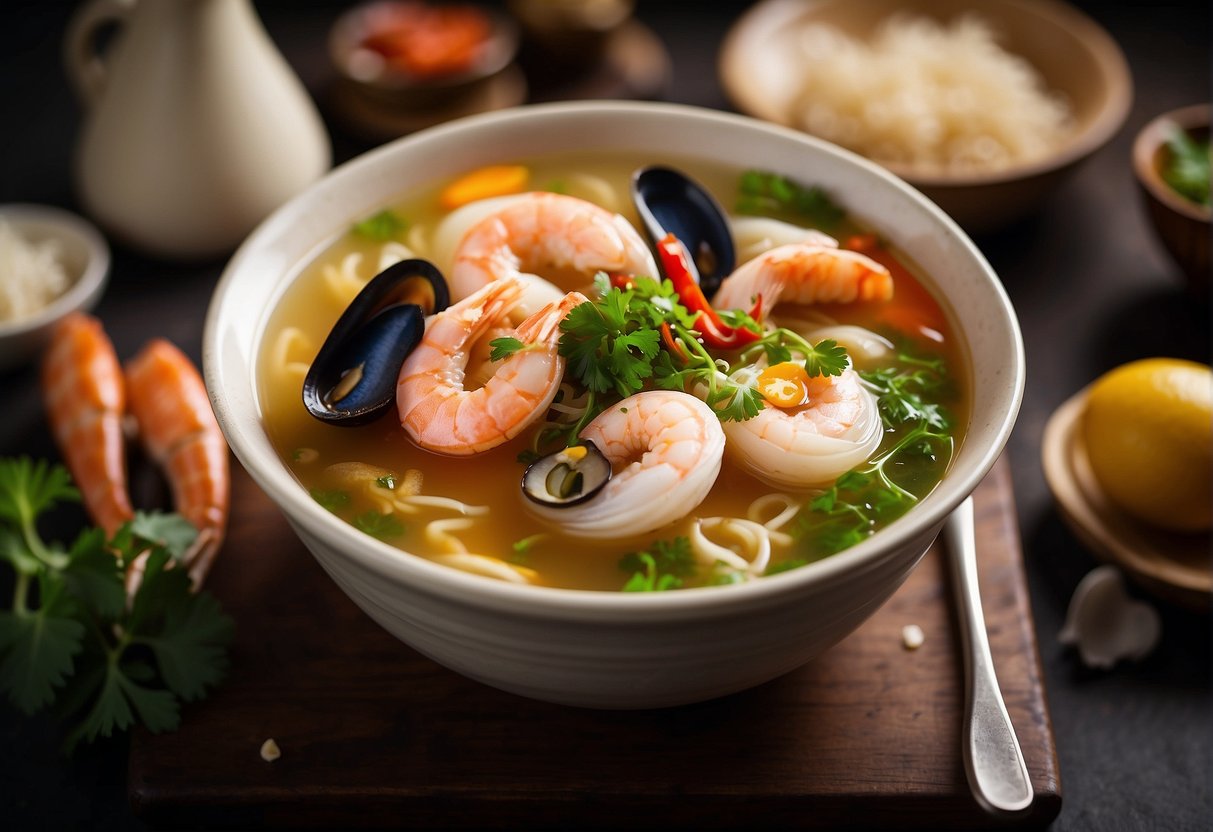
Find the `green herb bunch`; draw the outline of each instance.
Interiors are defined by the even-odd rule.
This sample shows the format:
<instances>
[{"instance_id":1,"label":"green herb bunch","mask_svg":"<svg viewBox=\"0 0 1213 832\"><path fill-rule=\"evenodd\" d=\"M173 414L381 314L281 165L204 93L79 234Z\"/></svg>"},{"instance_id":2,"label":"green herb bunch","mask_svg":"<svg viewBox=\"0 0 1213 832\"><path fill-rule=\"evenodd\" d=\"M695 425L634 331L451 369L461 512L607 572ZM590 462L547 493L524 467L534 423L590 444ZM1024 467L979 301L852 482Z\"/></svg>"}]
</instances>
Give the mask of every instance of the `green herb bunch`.
<instances>
[{"instance_id":1,"label":"green herb bunch","mask_svg":"<svg viewBox=\"0 0 1213 832\"><path fill-rule=\"evenodd\" d=\"M66 748L120 731L139 721L154 733L177 729L181 703L198 700L220 681L227 667L226 649L234 627L212 595L192 591L190 575L175 564L197 536L194 527L176 514L140 513L108 540L100 528L86 528L68 548L42 540L35 523L59 502L80 500L65 468L25 457L0 460L0 559L14 570L13 606L0 612L0 691L19 709L29 715L48 709L72 724L66 736ZM136 591L128 597L124 578L135 559L141 558L142 575Z\"/></svg>"},{"instance_id":2,"label":"green herb bunch","mask_svg":"<svg viewBox=\"0 0 1213 832\"><path fill-rule=\"evenodd\" d=\"M806 550L805 559L782 564L783 570L842 550L861 542L879 527L903 515L937 482L949 464L954 449L953 418L940 402L950 395L951 384L942 358L920 356L904 345L898 350L898 365L859 373L864 384L875 393L886 435L882 448L872 460L840 476L831 487L810 501L797 518L793 532Z\"/></svg>"},{"instance_id":3,"label":"green herb bunch","mask_svg":"<svg viewBox=\"0 0 1213 832\"><path fill-rule=\"evenodd\" d=\"M753 384L736 373L753 364L764 352L770 364L799 357L810 376L840 374L849 365L845 349L829 338L813 345L789 329L766 330L743 310L728 310L720 315L730 326L747 328L763 336L731 356L732 362L707 350L694 328L695 316L682 304L671 282L642 276L629 279L629 288L612 287L604 273L595 278L599 299L575 306L561 323L560 354L568 360L567 375L589 391L589 405L581 418L561 431L553 430L537 436L537 443L546 447L554 441L571 445L587 423L607 407L635 393L654 388L696 392L722 421L743 421L755 417L764 407L763 397ZM529 347L509 337L492 340L491 359L497 361Z\"/></svg>"}]
</instances>

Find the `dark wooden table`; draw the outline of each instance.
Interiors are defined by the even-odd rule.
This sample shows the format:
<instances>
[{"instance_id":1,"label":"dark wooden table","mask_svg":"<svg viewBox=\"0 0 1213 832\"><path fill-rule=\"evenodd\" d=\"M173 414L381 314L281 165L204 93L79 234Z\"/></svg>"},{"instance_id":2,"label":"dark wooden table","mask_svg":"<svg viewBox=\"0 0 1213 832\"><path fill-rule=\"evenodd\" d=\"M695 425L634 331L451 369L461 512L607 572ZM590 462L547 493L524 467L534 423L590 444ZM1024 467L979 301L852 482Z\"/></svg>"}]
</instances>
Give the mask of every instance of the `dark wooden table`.
<instances>
[{"instance_id":1,"label":"dark wooden table","mask_svg":"<svg viewBox=\"0 0 1213 832\"><path fill-rule=\"evenodd\" d=\"M1020 315L1027 349L1029 385L1009 451L1032 606L1059 755L1064 801L1053 830L1207 829L1211 811L1210 620L1160 604L1164 640L1149 659L1108 672L1088 672L1056 640L1070 595L1081 577L1098 563L1063 526L1040 471L1040 441L1045 422L1055 407L1106 369L1135 358L1161 354L1210 361L1209 299L1186 296L1179 273L1151 234L1134 188L1128 161L1133 133L1158 111L1210 99L1209 3L1107 5L1088 1L1079 4L1106 26L1128 55L1135 84L1134 107L1123 129L1028 221L976 241L1002 278ZM71 3L9 0L0 12L0 202L41 202L79 210L71 189L70 160L80 118L61 69L60 46ZM0 709L0 799L6 828L142 829L125 803L126 744L120 739L85 749L69 762L58 756L52 726L43 719L25 720L6 707ZM158 262L116 247L110 288L98 308L122 355L130 355L152 334L168 336L198 359L204 311L223 261L187 266ZM697 4L640 0L637 16L661 36L673 60L674 74L663 99L730 110L717 81L715 62L722 35L748 2ZM323 43L327 26L345 3L266 1L256 3L271 35L313 93L322 98L330 77ZM45 428L34 373L26 369L0 376L6 413L0 421L0 454L56 454ZM339 162L367 149L370 143L333 128L334 152ZM67 511L60 520L66 529L81 518Z\"/></svg>"}]
</instances>

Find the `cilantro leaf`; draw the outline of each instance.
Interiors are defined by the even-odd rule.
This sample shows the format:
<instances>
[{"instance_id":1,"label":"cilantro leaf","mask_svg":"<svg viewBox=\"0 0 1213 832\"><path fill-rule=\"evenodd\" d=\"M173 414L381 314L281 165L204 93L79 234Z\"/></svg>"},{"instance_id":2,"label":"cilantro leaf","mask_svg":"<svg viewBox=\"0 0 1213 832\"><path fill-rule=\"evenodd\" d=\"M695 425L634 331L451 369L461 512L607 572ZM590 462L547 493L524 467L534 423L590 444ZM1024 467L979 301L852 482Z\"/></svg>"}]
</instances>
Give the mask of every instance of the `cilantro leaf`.
<instances>
[{"instance_id":1,"label":"cilantro leaf","mask_svg":"<svg viewBox=\"0 0 1213 832\"><path fill-rule=\"evenodd\" d=\"M407 228L407 223L395 213L389 210L383 210L355 224L352 229L355 234L377 242L384 242L395 238Z\"/></svg>"},{"instance_id":2,"label":"cilantro leaf","mask_svg":"<svg viewBox=\"0 0 1213 832\"><path fill-rule=\"evenodd\" d=\"M57 688L62 688L73 671L74 657L80 650L85 627L73 617L76 611L61 577L45 570L37 578L40 601L38 609L32 611L19 609L0 611L0 687L14 705L27 714L35 713L53 700Z\"/></svg>"},{"instance_id":3,"label":"cilantro leaf","mask_svg":"<svg viewBox=\"0 0 1213 832\"><path fill-rule=\"evenodd\" d=\"M146 687L138 683L138 679L146 679L152 675L145 665L135 662L122 663L110 659L93 683L90 693L96 691L95 702L81 723L67 738L67 745L70 751L82 738L93 742L98 736L109 737L116 731L122 731L134 724L135 714L152 734L175 730L180 722L179 706L176 697L168 690Z\"/></svg>"},{"instance_id":4,"label":"cilantro leaf","mask_svg":"<svg viewBox=\"0 0 1213 832\"><path fill-rule=\"evenodd\" d=\"M835 203L823 189L817 186L806 186L780 174L758 170L746 170L739 179L736 209L738 213L781 216L809 221L821 227L831 227L840 222L845 215L845 211Z\"/></svg>"},{"instance_id":5,"label":"cilantro leaf","mask_svg":"<svg viewBox=\"0 0 1213 832\"><path fill-rule=\"evenodd\" d=\"M502 360L525 348L525 344L519 339L512 337L501 337L489 341L492 348L490 355L490 361L495 362Z\"/></svg>"},{"instance_id":6,"label":"cilantro leaf","mask_svg":"<svg viewBox=\"0 0 1213 832\"><path fill-rule=\"evenodd\" d=\"M382 514L378 511L373 509L354 517L353 522L356 528L373 537L384 539L398 537L404 534L405 528L393 514Z\"/></svg>"},{"instance_id":7,"label":"cilantro leaf","mask_svg":"<svg viewBox=\"0 0 1213 832\"><path fill-rule=\"evenodd\" d=\"M191 593L191 581L185 569L169 568L170 555L162 549L154 549L148 556L139 588L132 600L128 626L130 644L149 647L168 689L188 702L196 699L221 679L226 669L225 648L232 635L233 625L212 596L205 592Z\"/></svg>"},{"instance_id":8,"label":"cilantro leaf","mask_svg":"<svg viewBox=\"0 0 1213 832\"><path fill-rule=\"evenodd\" d=\"M0 520L15 524L22 530L32 529L36 517L59 501L80 501L79 492L71 485L69 473L63 466L51 465L45 460L35 462L27 456L14 459L0 459Z\"/></svg>"},{"instance_id":9,"label":"cilantro leaf","mask_svg":"<svg viewBox=\"0 0 1213 832\"><path fill-rule=\"evenodd\" d=\"M807 352L805 359L805 369L810 377L821 376L840 376L849 365L846 349L832 339L825 339L812 346L811 351Z\"/></svg>"},{"instance_id":10,"label":"cilantro leaf","mask_svg":"<svg viewBox=\"0 0 1213 832\"><path fill-rule=\"evenodd\" d=\"M337 489L330 490L318 489L311 489L309 492L313 499L330 512L336 513L338 509L342 508L348 505L351 500L351 496L348 491Z\"/></svg>"},{"instance_id":11,"label":"cilantro leaf","mask_svg":"<svg viewBox=\"0 0 1213 832\"><path fill-rule=\"evenodd\" d=\"M104 531L99 528L90 528L81 532L68 553L69 560L62 572L67 588L72 595L107 619L117 619L122 615L126 600L121 563L107 548Z\"/></svg>"},{"instance_id":12,"label":"cilantro leaf","mask_svg":"<svg viewBox=\"0 0 1213 832\"><path fill-rule=\"evenodd\" d=\"M684 536L679 536L670 541L657 540L653 542L647 551L629 553L620 560L619 567L622 571L633 573L624 584L621 591L630 592L664 591L682 587L685 578L693 577L697 570L689 539Z\"/></svg>"},{"instance_id":13,"label":"cilantro leaf","mask_svg":"<svg viewBox=\"0 0 1213 832\"><path fill-rule=\"evenodd\" d=\"M164 547L174 559L180 559L194 542L198 534L197 529L183 517L177 514L168 514L160 512L135 512L135 517L130 523L131 534L140 541Z\"/></svg>"}]
</instances>

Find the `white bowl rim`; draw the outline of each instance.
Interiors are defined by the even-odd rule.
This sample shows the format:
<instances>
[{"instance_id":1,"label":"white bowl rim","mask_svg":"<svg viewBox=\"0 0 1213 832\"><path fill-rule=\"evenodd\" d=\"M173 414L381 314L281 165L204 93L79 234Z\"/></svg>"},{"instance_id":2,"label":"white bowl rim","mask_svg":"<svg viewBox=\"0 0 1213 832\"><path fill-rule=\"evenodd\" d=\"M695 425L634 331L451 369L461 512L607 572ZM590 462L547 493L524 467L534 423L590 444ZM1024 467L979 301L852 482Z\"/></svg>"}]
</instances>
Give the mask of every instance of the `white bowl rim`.
<instances>
[{"instance_id":1,"label":"white bowl rim","mask_svg":"<svg viewBox=\"0 0 1213 832\"><path fill-rule=\"evenodd\" d=\"M55 206L31 203L9 203L0 205L0 220L8 220L20 230L23 221L37 221L54 227L57 235L64 238L73 238L82 243L88 253L83 271L75 277L68 289L32 316L13 321L0 322L0 338L25 333L47 325L75 310L86 308L108 275L111 258L110 249L103 235L93 224L75 213Z\"/></svg>"},{"instance_id":2,"label":"white bowl rim","mask_svg":"<svg viewBox=\"0 0 1213 832\"><path fill-rule=\"evenodd\" d=\"M810 584L831 582L846 573L872 567L890 552L941 526L948 515L973 491L997 461L1012 432L1022 400L1026 372L1023 342L1015 312L997 275L968 235L933 202L905 181L859 155L796 130L746 116L690 105L659 102L601 100L532 104L461 118L397 139L344 162L299 195L278 208L254 230L230 259L215 289L206 317L203 338L203 371L212 405L235 456L293 524L297 522L365 571L387 580L408 582L413 589L483 609L495 609L517 615L568 621L610 621L628 627L648 622L695 619L708 609L716 613L744 612L776 601L794 599ZM839 553L786 572L727 587L704 587L657 593L581 590L516 584L475 575L411 554L362 534L311 499L274 451L263 455L239 429L234 430L231 406L217 395L224 375L217 344L220 333L219 312L245 262L253 257L263 237L313 197L385 157L401 153L413 143L439 141L448 134L474 128L545 117L607 113L698 119L706 127L712 124L739 126L782 136L861 168L919 204L959 243L987 277L1014 342L1009 360L1014 374L1006 414L966 477L951 471L925 501L875 535Z\"/></svg>"}]
</instances>

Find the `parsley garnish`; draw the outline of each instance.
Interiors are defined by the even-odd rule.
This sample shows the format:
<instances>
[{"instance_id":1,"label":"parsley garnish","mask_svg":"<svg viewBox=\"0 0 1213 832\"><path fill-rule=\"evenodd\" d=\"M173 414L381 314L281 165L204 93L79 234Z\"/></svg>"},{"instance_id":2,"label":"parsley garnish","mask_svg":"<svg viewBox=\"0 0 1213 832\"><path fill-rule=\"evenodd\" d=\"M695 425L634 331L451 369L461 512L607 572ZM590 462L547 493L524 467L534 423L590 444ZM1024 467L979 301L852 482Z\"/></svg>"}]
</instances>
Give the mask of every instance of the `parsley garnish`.
<instances>
[{"instance_id":1,"label":"parsley garnish","mask_svg":"<svg viewBox=\"0 0 1213 832\"><path fill-rule=\"evenodd\" d=\"M492 348L490 355L490 361L494 362L502 360L517 352L525 349L526 345L519 339L512 337L501 337L489 341Z\"/></svg>"},{"instance_id":2,"label":"parsley garnish","mask_svg":"<svg viewBox=\"0 0 1213 832\"><path fill-rule=\"evenodd\" d=\"M373 509L353 517L352 524L364 533L382 540L385 539L398 537L404 534L406 528L391 514L383 514Z\"/></svg>"},{"instance_id":3,"label":"parsley garnish","mask_svg":"<svg viewBox=\"0 0 1213 832\"><path fill-rule=\"evenodd\" d=\"M395 213L389 210L384 210L355 224L352 230L359 235L376 242L385 242L396 238L407 228L407 223Z\"/></svg>"},{"instance_id":4,"label":"parsley garnish","mask_svg":"<svg viewBox=\"0 0 1213 832\"><path fill-rule=\"evenodd\" d=\"M845 216L845 212L820 187L803 185L779 174L757 170L749 170L742 174L739 183L739 194L736 204L737 213L766 216L781 215L809 221L820 227L833 227Z\"/></svg>"},{"instance_id":5,"label":"parsley garnish","mask_svg":"<svg viewBox=\"0 0 1213 832\"><path fill-rule=\"evenodd\" d=\"M351 496L348 491L337 489L330 490L316 489L311 489L309 492L313 499L330 512L337 513L338 509L342 508L348 505L351 500Z\"/></svg>"},{"instance_id":6,"label":"parsley garnish","mask_svg":"<svg viewBox=\"0 0 1213 832\"><path fill-rule=\"evenodd\" d=\"M60 502L80 499L65 468L26 458L0 460L0 559L8 563L16 575L12 609L0 611L0 689L19 710L31 715L50 705L75 724L66 736L67 747L126 729L138 720L155 734L178 727L180 702L197 700L220 681L227 665L226 648L234 627L215 599L205 592L193 593L189 573L173 565L194 539L193 527L176 515L138 514L108 541L100 528L85 529L68 549L43 540L36 529L36 518ZM133 596L128 601L123 580L132 561L144 554L143 575Z\"/></svg>"},{"instance_id":7,"label":"parsley garnish","mask_svg":"<svg viewBox=\"0 0 1213 832\"><path fill-rule=\"evenodd\" d=\"M622 571L633 573L621 589L626 592L647 592L677 589L683 585L683 579L694 576L696 572L695 562L689 539L684 536L679 536L670 541L655 540L646 551L629 553L620 560L619 567Z\"/></svg>"}]
</instances>

